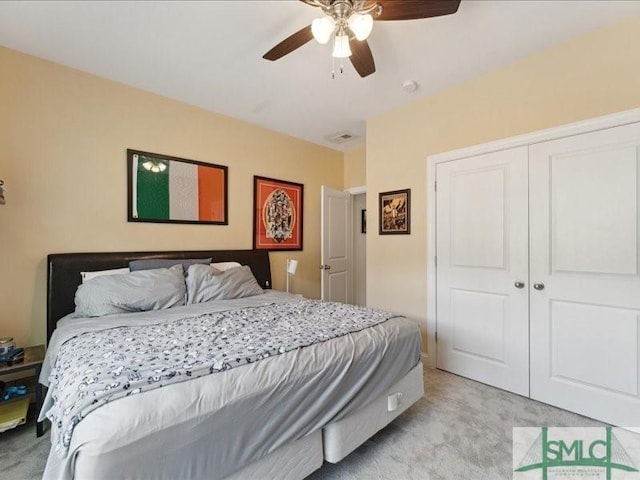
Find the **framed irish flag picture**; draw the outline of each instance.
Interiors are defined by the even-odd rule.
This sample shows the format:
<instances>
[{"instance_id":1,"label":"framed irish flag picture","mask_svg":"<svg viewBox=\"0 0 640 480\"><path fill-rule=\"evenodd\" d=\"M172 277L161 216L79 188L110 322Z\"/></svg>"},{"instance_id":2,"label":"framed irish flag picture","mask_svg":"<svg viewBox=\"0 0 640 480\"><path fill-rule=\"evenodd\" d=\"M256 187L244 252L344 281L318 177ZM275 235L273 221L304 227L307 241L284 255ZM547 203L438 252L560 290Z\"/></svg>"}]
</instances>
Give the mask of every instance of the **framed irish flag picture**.
<instances>
[{"instance_id":1,"label":"framed irish flag picture","mask_svg":"<svg viewBox=\"0 0 640 480\"><path fill-rule=\"evenodd\" d=\"M128 149L127 154L128 176L128 222L139 222L205 224L228 225L228 167L158 154Z\"/></svg>"}]
</instances>

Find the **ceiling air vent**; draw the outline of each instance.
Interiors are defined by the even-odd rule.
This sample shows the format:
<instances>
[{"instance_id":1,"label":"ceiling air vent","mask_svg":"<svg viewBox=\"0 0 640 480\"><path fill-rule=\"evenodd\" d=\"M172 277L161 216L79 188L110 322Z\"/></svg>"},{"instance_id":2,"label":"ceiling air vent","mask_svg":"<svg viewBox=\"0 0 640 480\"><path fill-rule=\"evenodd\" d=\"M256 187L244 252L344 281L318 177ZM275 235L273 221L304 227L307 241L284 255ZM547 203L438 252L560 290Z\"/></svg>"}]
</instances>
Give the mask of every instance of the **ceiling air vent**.
<instances>
[{"instance_id":1,"label":"ceiling air vent","mask_svg":"<svg viewBox=\"0 0 640 480\"><path fill-rule=\"evenodd\" d=\"M342 131L331 135L326 136L325 139L333 143L339 144L343 143L348 142L358 137L359 136L347 131Z\"/></svg>"}]
</instances>

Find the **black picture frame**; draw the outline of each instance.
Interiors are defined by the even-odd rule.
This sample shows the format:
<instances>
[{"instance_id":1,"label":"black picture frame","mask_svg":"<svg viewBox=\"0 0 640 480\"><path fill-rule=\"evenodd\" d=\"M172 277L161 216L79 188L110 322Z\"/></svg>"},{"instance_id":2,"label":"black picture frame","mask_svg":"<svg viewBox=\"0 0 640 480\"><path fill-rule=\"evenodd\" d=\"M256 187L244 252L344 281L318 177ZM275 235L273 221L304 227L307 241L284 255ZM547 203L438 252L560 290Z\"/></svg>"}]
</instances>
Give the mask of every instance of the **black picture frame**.
<instances>
[{"instance_id":1,"label":"black picture frame","mask_svg":"<svg viewBox=\"0 0 640 480\"><path fill-rule=\"evenodd\" d=\"M228 225L228 167L210 163L131 149L127 149L127 222ZM169 176L172 164L176 170L181 167L183 173L190 172L177 180L183 183L182 192L191 202L187 208L183 207L185 203L181 197L181 210L176 211L174 216L171 205L171 189L167 187L171 180ZM142 185L141 173L144 176L157 175L157 185L151 180ZM162 206L158 207L153 204L162 196ZM192 191L189 187L193 183L197 184L196 192ZM151 199L143 199L147 191ZM148 162L152 167L141 167ZM188 214L183 216L185 210L189 210ZM194 200L198 205L193 205ZM163 165L162 170L158 169Z\"/></svg>"},{"instance_id":2,"label":"black picture frame","mask_svg":"<svg viewBox=\"0 0 640 480\"><path fill-rule=\"evenodd\" d=\"M410 234L411 216L410 218L411 189L397 190L379 193L379 235Z\"/></svg>"}]
</instances>

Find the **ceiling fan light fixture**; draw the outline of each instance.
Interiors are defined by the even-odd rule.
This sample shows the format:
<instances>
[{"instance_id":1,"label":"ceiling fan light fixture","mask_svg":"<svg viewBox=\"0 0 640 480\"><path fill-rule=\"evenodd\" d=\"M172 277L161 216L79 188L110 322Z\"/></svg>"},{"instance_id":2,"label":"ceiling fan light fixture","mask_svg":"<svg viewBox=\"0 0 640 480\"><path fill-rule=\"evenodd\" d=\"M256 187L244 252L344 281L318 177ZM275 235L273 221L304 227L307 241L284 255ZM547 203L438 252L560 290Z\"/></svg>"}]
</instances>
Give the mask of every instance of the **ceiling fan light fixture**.
<instances>
[{"instance_id":1,"label":"ceiling fan light fixture","mask_svg":"<svg viewBox=\"0 0 640 480\"><path fill-rule=\"evenodd\" d=\"M335 21L332 17L328 16L324 16L313 20L311 27L313 37L321 44L327 44L335 28Z\"/></svg>"},{"instance_id":2,"label":"ceiling fan light fixture","mask_svg":"<svg viewBox=\"0 0 640 480\"><path fill-rule=\"evenodd\" d=\"M347 35L343 33L335 36L334 44L334 48L332 54L333 58L346 58L351 56L352 54L349 44L349 39Z\"/></svg>"},{"instance_id":3,"label":"ceiling fan light fixture","mask_svg":"<svg viewBox=\"0 0 640 480\"><path fill-rule=\"evenodd\" d=\"M354 34L357 40L362 41L368 38L372 30L373 26L373 19L371 15L367 14L353 13L348 20L348 24L349 28Z\"/></svg>"},{"instance_id":4,"label":"ceiling fan light fixture","mask_svg":"<svg viewBox=\"0 0 640 480\"><path fill-rule=\"evenodd\" d=\"M275 61L315 39L320 43L328 43L333 38L332 57L340 60L348 58L358 74L363 78L373 74L376 70L375 62L367 39L371 34L374 21L391 21L423 19L455 14L462 0L300 0L300 2L317 9L321 17L284 39L263 55L264 60ZM333 60L332 78L335 78L335 68L338 63L342 73L345 62Z\"/></svg>"}]
</instances>

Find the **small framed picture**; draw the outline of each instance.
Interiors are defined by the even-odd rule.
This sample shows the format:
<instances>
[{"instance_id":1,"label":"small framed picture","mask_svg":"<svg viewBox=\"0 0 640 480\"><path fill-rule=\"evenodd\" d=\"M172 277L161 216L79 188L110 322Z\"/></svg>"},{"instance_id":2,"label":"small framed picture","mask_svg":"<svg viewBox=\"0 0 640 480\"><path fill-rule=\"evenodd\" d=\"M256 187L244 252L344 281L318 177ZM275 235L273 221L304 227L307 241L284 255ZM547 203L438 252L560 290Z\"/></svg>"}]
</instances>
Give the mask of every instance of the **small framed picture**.
<instances>
[{"instance_id":1,"label":"small framed picture","mask_svg":"<svg viewBox=\"0 0 640 480\"><path fill-rule=\"evenodd\" d=\"M264 250L303 250L303 198L304 188L302 184L269 178L254 176L254 216L253 220L254 228L253 248Z\"/></svg>"},{"instance_id":2,"label":"small framed picture","mask_svg":"<svg viewBox=\"0 0 640 480\"><path fill-rule=\"evenodd\" d=\"M383 192L379 194L379 234L410 234L410 189L399 190L387 192Z\"/></svg>"},{"instance_id":3,"label":"small framed picture","mask_svg":"<svg viewBox=\"0 0 640 480\"><path fill-rule=\"evenodd\" d=\"M361 212L361 233L366 234L367 227L366 224L366 209L362 209Z\"/></svg>"}]
</instances>

